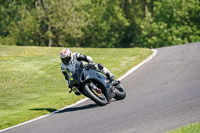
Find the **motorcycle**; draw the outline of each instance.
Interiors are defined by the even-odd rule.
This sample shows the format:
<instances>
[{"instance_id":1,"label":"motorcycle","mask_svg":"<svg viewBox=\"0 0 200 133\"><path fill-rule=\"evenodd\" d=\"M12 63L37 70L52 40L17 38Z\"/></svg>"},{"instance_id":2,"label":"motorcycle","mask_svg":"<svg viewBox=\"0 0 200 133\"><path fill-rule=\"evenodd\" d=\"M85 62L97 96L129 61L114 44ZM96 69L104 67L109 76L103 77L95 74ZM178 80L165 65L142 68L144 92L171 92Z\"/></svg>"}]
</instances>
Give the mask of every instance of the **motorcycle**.
<instances>
[{"instance_id":1,"label":"motorcycle","mask_svg":"<svg viewBox=\"0 0 200 133\"><path fill-rule=\"evenodd\" d=\"M70 83L72 87L71 91L70 92L74 91L76 95L77 94L82 94L94 101L97 104L101 106L103 106L109 103L110 103L111 99L114 98L117 100L121 100L125 98L126 96L126 92L121 84L122 83L118 80L117 82L116 80L111 83L103 74L95 70L94 70L93 66L95 65L88 65L90 64L84 65L81 62L80 64L76 64L75 69L75 73L72 74L71 77Z\"/></svg>"}]
</instances>

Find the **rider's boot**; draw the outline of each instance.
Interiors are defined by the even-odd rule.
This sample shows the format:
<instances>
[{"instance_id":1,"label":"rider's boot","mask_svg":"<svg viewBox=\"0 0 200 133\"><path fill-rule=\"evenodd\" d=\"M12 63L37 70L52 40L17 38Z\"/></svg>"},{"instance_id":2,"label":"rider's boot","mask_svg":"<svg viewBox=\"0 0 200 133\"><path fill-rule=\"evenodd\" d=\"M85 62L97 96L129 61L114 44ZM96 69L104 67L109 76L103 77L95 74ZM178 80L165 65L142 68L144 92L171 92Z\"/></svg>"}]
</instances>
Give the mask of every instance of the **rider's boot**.
<instances>
[{"instance_id":1,"label":"rider's boot","mask_svg":"<svg viewBox=\"0 0 200 133\"><path fill-rule=\"evenodd\" d=\"M97 63L94 65L96 70L102 73L106 76L106 80L107 78L110 82L110 84L111 82L113 86L113 82L116 83L119 81L116 81L114 75L105 67L101 64L99 63ZM114 82L115 81L117 82Z\"/></svg>"},{"instance_id":2,"label":"rider's boot","mask_svg":"<svg viewBox=\"0 0 200 133\"><path fill-rule=\"evenodd\" d=\"M111 82L113 86L115 86L119 84L121 82L119 80L115 80L115 77L114 76L111 72L107 74L106 75L108 80L109 78L110 84Z\"/></svg>"},{"instance_id":3,"label":"rider's boot","mask_svg":"<svg viewBox=\"0 0 200 133\"><path fill-rule=\"evenodd\" d=\"M110 72L109 71L106 75L107 79L112 83L115 79L114 75Z\"/></svg>"}]
</instances>

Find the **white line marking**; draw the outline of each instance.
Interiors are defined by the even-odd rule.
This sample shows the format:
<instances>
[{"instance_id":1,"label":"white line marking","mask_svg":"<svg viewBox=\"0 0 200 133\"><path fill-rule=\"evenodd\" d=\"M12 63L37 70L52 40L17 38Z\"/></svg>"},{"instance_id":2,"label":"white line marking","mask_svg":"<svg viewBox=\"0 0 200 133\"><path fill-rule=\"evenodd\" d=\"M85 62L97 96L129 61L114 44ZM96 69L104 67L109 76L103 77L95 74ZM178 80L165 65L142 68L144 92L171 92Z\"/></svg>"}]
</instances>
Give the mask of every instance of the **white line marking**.
<instances>
[{"instance_id":1,"label":"white line marking","mask_svg":"<svg viewBox=\"0 0 200 133\"><path fill-rule=\"evenodd\" d=\"M84 102L85 101L89 99L87 98L85 98L71 105L65 107L61 109L46 115L42 116L39 117L25 122L19 124L5 129L1 130L0 131L1 132L14 128L24 125L37 120L47 117L59 112L60 111L64 110L68 108L72 107Z\"/></svg>"},{"instance_id":2,"label":"white line marking","mask_svg":"<svg viewBox=\"0 0 200 133\"><path fill-rule=\"evenodd\" d=\"M71 107L75 106L84 102L88 100L90 98L85 98L71 105L65 107L61 109L46 115L42 116L39 117L28 121L22 123L8 128L1 130L0 131L1 132L14 128L27 124L40 119L50 116L61 111ZM153 49L152 48L153 53L146 59L142 62L131 69L129 71L119 78L117 79L121 80L123 79L136 70L144 64L151 60L157 53L157 50Z\"/></svg>"}]
</instances>

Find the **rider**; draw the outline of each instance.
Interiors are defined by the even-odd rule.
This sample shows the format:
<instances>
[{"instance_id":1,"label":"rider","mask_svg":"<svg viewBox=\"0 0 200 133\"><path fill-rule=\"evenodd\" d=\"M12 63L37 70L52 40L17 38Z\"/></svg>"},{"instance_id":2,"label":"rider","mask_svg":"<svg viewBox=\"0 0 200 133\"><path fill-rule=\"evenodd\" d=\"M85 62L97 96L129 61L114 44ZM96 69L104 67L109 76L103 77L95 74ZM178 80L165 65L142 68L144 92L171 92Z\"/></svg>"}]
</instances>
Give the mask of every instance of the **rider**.
<instances>
[{"instance_id":1,"label":"rider","mask_svg":"<svg viewBox=\"0 0 200 133\"><path fill-rule=\"evenodd\" d=\"M102 64L98 63L93 63L93 61L91 57L90 56L86 56L79 53L72 53L70 49L66 48L67 49L63 49L60 53L60 57L62 62L61 66L61 70L63 74L68 85L68 87L72 89L73 87L70 83L70 73L72 73L72 75L75 71L75 66L76 64L82 62L80 61L85 61L89 64L87 65L93 66L94 69L99 72L103 73L106 77L106 78L110 80L110 82L114 81L115 78L113 74L105 67Z\"/></svg>"}]
</instances>

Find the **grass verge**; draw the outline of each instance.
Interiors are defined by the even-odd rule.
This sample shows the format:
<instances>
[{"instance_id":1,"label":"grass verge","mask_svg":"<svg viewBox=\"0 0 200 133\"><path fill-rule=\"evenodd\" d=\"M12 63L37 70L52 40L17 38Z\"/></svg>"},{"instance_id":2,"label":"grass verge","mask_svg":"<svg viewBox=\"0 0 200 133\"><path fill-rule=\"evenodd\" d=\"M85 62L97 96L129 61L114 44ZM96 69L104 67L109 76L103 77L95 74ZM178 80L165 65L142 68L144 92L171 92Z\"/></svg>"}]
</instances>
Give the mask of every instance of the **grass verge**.
<instances>
[{"instance_id":1,"label":"grass verge","mask_svg":"<svg viewBox=\"0 0 200 133\"><path fill-rule=\"evenodd\" d=\"M68 93L69 89L68 89L65 81L60 69L61 62L60 61L59 54L62 48L36 47L4 46L0 46L0 103L0 129L3 129L49 113L57 110L73 103L85 97L82 96L77 96ZM74 52L79 52L86 55L93 57L94 62L101 63L109 69L117 78L121 76L131 68L141 62L153 52L149 49L139 48L130 48L126 49L116 48L111 49L89 48L70 48Z\"/></svg>"},{"instance_id":2,"label":"grass verge","mask_svg":"<svg viewBox=\"0 0 200 133\"><path fill-rule=\"evenodd\" d=\"M200 133L200 123L195 123L197 124L192 124L178 129L173 131L167 132L168 133Z\"/></svg>"}]
</instances>

